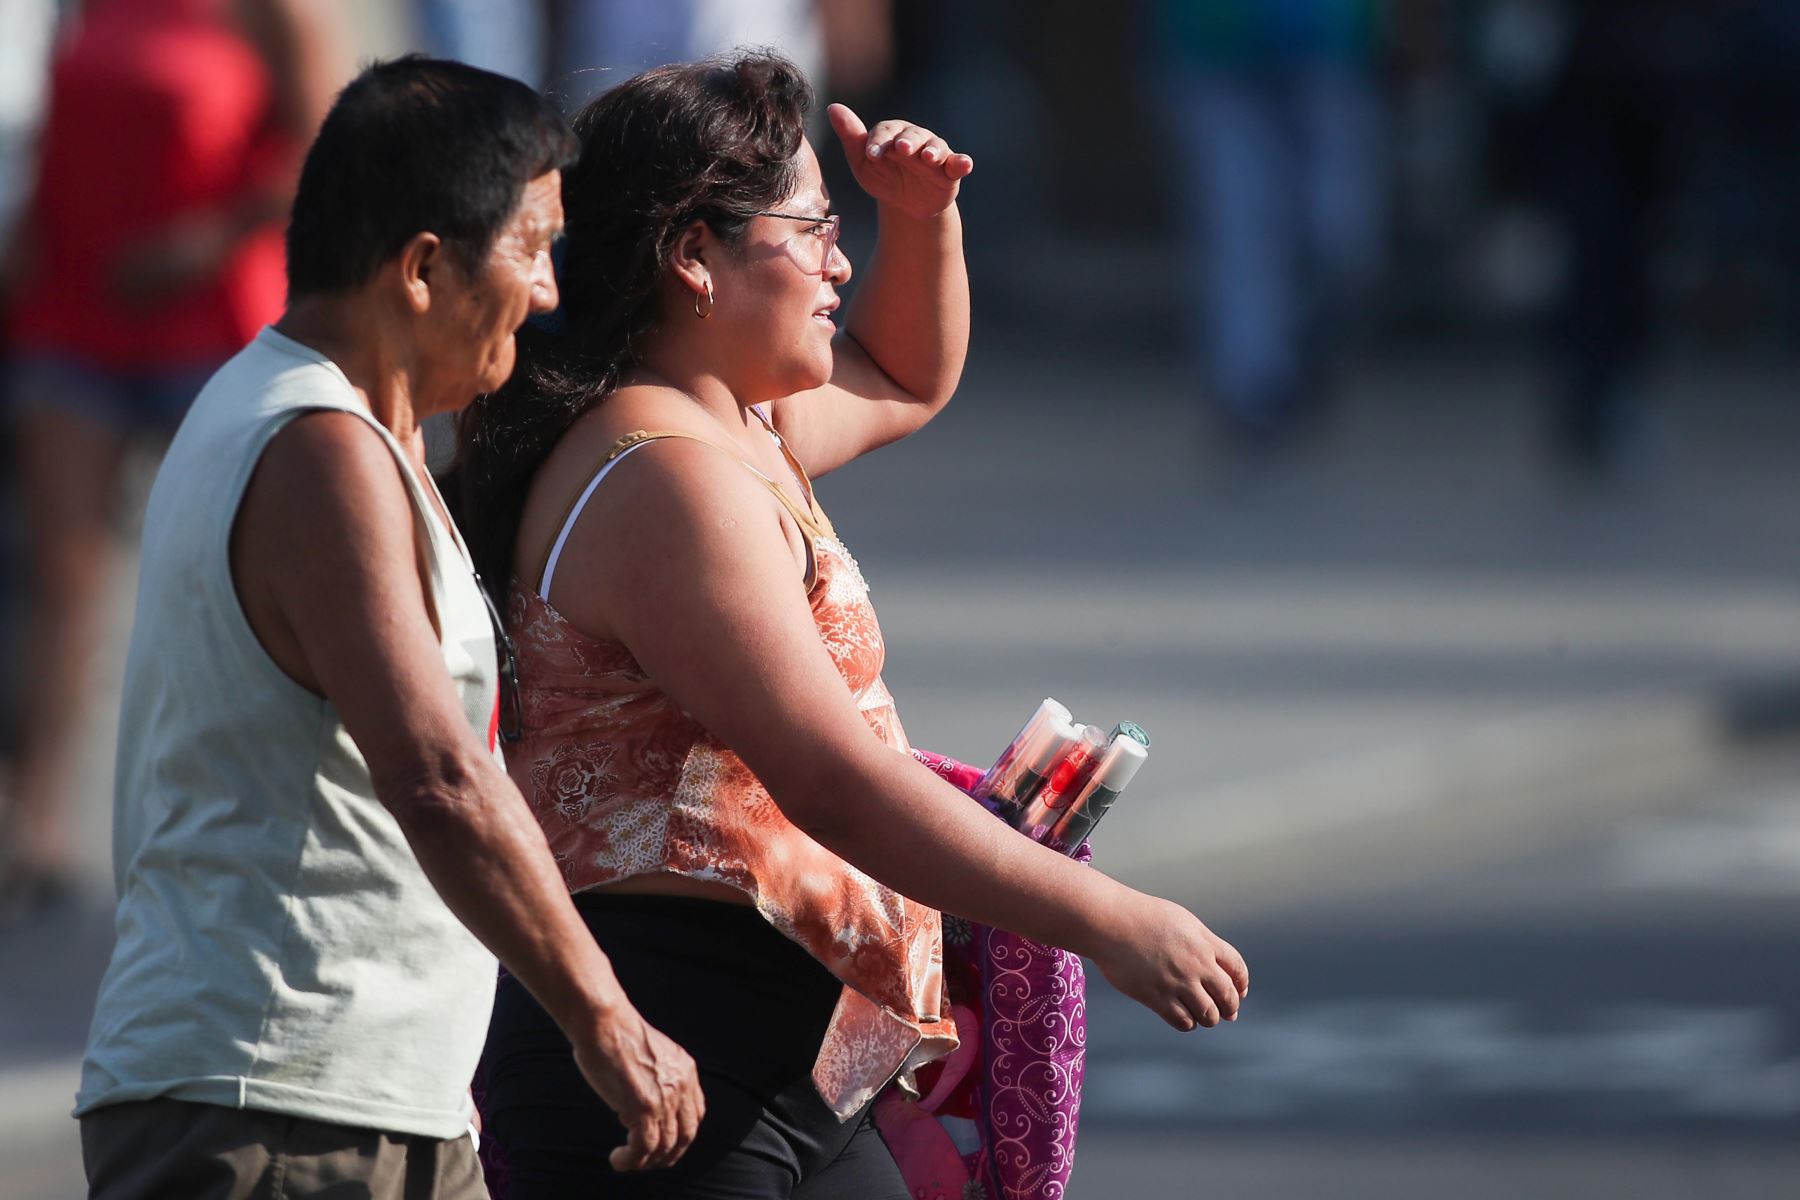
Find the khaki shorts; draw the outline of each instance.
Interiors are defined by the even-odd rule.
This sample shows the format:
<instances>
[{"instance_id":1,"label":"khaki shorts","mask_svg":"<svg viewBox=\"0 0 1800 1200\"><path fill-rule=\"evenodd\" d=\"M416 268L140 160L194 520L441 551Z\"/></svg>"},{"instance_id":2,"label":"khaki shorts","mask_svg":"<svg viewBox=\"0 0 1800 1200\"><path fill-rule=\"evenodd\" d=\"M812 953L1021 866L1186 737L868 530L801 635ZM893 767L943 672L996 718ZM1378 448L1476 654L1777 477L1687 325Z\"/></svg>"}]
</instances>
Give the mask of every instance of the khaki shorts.
<instances>
[{"instance_id":1,"label":"khaki shorts","mask_svg":"<svg viewBox=\"0 0 1800 1200\"><path fill-rule=\"evenodd\" d=\"M92 1200L293 1200L322 1195L365 1197L369 1200L487 1200L488 1194L470 1137L443 1140L327 1123L274 1113L163 1099L103 1106L80 1118L83 1155Z\"/></svg>"}]
</instances>

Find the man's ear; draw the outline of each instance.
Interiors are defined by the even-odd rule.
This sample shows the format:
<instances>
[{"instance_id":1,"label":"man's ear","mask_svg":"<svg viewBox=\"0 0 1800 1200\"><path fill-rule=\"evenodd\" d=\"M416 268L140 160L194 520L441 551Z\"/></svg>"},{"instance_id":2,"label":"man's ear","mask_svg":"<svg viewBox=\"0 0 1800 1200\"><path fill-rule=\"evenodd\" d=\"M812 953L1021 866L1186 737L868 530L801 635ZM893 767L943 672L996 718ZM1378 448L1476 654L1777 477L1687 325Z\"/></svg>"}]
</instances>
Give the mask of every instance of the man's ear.
<instances>
[{"instance_id":1,"label":"man's ear","mask_svg":"<svg viewBox=\"0 0 1800 1200\"><path fill-rule=\"evenodd\" d=\"M443 271L445 251L440 238L434 233L420 232L409 239L402 249L397 262L398 278L407 303L416 314L422 314L430 308L431 290L435 272Z\"/></svg>"},{"instance_id":2,"label":"man's ear","mask_svg":"<svg viewBox=\"0 0 1800 1200\"><path fill-rule=\"evenodd\" d=\"M704 292L712 274L708 263L709 255L717 252L718 244L716 236L704 221L695 221L678 236L670 252L670 265L675 275L682 285L698 296Z\"/></svg>"}]
</instances>

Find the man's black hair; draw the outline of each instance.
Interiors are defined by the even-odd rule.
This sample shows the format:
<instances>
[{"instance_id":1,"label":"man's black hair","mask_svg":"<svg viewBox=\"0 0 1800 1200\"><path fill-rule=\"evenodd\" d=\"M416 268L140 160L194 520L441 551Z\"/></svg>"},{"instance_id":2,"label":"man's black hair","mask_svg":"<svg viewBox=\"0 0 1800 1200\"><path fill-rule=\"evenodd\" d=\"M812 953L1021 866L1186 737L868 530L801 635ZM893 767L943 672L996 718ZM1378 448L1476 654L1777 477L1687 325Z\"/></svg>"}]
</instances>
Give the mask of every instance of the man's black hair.
<instances>
[{"instance_id":1,"label":"man's black hair","mask_svg":"<svg viewBox=\"0 0 1800 1200\"><path fill-rule=\"evenodd\" d=\"M527 182L573 161L579 145L552 105L520 81L455 62L411 55L369 66L339 94L305 159L286 237L289 298L348 290L365 283L418 232L438 234L458 265L473 273L484 260L498 232L517 207Z\"/></svg>"}]
</instances>

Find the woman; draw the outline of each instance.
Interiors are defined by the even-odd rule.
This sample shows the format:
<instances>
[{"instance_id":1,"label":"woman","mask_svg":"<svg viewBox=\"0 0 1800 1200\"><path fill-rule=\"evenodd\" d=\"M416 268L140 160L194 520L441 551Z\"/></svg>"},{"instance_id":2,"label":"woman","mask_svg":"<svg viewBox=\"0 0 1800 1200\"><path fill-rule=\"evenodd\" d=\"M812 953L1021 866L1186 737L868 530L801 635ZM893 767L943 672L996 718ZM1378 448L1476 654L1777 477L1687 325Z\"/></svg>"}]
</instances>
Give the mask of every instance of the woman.
<instances>
[{"instance_id":1,"label":"woman","mask_svg":"<svg viewBox=\"0 0 1800 1200\"><path fill-rule=\"evenodd\" d=\"M802 136L811 91L785 60L756 55L648 71L600 98L575 119L583 154L565 181L567 233L561 332L527 337L514 383L465 418L459 480L471 540L484 571L510 579L509 610L525 690L508 767L537 812L585 919L648 1019L695 1056L708 1110L695 1147L674 1170L606 1181L618 1196L903 1197L906 1191L867 1118L870 1098L892 1078L953 1049L956 1033L942 1006L940 909L1088 954L1114 984L1184 1030L1233 1017L1248 981L1239 955L1180 907L1135 892L1020 837L912 760L880 672L883 645L860 573L819 509L807 479L918 429L949 400L966 352L968 302L955 194L974 164L928 131L897 121L868 128L842 105L828 113L857 180L878 204L881 238L843 336L836 337L837 288L850 278L813 151ZM488 1115L513 1167L515 1198L591 1193L616 1129L570 1069L566 1045L521 989L503 982L490 1037Z\"/></svg>"}]
</instances>

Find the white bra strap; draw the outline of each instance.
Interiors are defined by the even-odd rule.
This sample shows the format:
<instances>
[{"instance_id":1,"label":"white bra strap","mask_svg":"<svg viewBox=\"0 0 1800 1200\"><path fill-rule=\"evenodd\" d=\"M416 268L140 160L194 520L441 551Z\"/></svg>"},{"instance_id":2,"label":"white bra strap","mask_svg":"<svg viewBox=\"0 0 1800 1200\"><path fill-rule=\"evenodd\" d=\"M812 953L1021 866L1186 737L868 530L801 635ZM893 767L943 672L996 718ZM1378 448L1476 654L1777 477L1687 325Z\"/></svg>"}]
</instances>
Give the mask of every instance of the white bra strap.
<instances>
[{"instance_id":1,"label":"white bra strap","mask_svg":"<svg viewBox=\"0 0 1800 1200\"><path fill-rule=\"evenodd\" d=\"M586 486L571 509L555 541L545 564L538 590L539 598L548 602L554 573L563 550L575 524L589 499L599 484L612 469L627 456L650 441L641 441L622 450L599 470Z\"/></svg>"}]
</instances>

